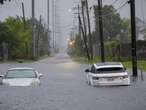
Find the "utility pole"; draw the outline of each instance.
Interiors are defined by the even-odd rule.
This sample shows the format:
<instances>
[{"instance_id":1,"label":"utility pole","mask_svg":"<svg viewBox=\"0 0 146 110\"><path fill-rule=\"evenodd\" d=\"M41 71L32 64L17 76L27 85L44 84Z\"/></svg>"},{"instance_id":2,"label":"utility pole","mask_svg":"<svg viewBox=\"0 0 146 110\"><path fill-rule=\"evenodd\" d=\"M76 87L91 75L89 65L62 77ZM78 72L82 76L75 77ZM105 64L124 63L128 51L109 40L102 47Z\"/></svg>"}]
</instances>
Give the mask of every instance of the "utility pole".
<instances>
[{"instance_id":1,"label":"utility pole","mask_svg":"<svg viewBox=\"0 0 146 110\"><path fill-rule=\"evenodd\" d=\"M82 49L84 49L83 43L82 41L83 39L82 38L81 31L81 27L80 29L81 25L79 21L78 22L78 34L80 38L81 42ZM80 12L81 12L79 5L78 4L77 10L78 8L78 16L80 16Z\"/></svg>"},{"instance_id":2,"label":"utility pole","mask_svg":"<svg viewBox=\"0 0 146 110\"><path fill-rule=\"evenodd\" d=\"M48 28L48 33L50 28L49 25L50 24L49 21L50 21L49 16L50 18L49 14L50 10L50 5L49 7L50 3L49 0L47 0L47 16Z\"/></svg>"},{"instance_id":3,"label":"utility pole","mask_svg":"<svg viewBox=\"0 0 146 110\"><path fill-rule=\"evenodd\" d=\"M34 60L36 56L36 52L35 41L35 4L34 0L32 0L32 32L33 30L32 35L32 45L33 43L32 50L33 48L32 52L33 50L33 56Z\"/></svg>"},{"instance_id":4,"label":"utility pole","mask_svg":"<svg viewBox=\"0 0 146 110\"><path fill-rule=\"evenodd\" d=\"M100 48L101 52L101 62L105 62L105 58L104 47L104 43L103 32L103 28L102 15L102 0L98 0L98 12L99 16L98 14L99 18L99 26L100 40L100 44L101 50Z\"/></svg>"},{"instance_id":5,"label":"utility pole","mask_svg":"<svg viewBox=\"0 0 146 110\"><path fill-rule=\"evenodd\" d=\"M22 1L22 11L23 17L22 18L24 27L24 31L23 29L24 33L26 29L26 23L25 14L24 3ZM29 43L25 42L25 50L27 57L28 55L28 44Z\"/></svg>"},{"instance_id":6,"label":"utility pole","mask_svg":"<svg viewBox=\"0 0 146 110\"><path fill-rule=\"evenodd\" d=\"M83 28L84 26L83 30L84 28L84 33L87 38L87 34L86 23L84 10L85 6L85 1L81 1L82 14L83 22Z\"/></svg>"},{"instance_id":7,"label":"utility pole","mask_svg":"<svg viewBox=\"0 0 146 110\"><path fill-rule=\"evenodd\" d=\"M53 0L52 3L52 31L53 37L52 35L53 39L53 49L55 49L55 0Z\"/></svg>"},{"instance_id":8,"label":"utility pole","mask_svg":"<svg viewBox=\"0 0 146 110\"><path fill-rule=\"evenodd\" d=\"M88 60L90 60L90 56L87 44L87 39L85 35L84 30L82 25L81 16L80 18L80 13L78 13L79 24L83 37L85 48L87 55ZM78 11L79 9L79 4L78 6Z\"/></svg>"},{"instance_id":9,"label":"utility pole","mask_svg":"<svg viewBox=\"0 0 146 110\"><path fill-rule=\"evenodd\" d=\"M22 9L23 17L24 29L26 28L26 23L25 16L24 3L22 1Z\"/></svg>"},{"instance_id":10,"label":"utility pole","mask_svg":"<svg viewBox=\"0 0 146 110\"><path fill-rule=\"evenodd\" d=\"M91 30L90 21L89 11L88 2L89 1L85 0L86 7L87 15L88 28L89 34L89 40L90 52L91 56L90 57L92 61L93 59L93 51L92 38Z\"/></svg>"},{"instance_id":11,"label":"utility pole","mask_svg":"<svg viewBox=\"0 0 146 110\"><path fill-rule=\"evenodd\" d=\"M53 45L52 46L54 50L54 0L52 0L52 35Z\"/></svg>"},{"instance_id":12,"label":"utility pole","mask_svg":"<svg viewBox=\"0 0 146 110\"><path fill-rule=\"evenodd\" d=\"M85 6L87 5L85 4L86 2L84 0L81 0L81 9L82 9L82 20L83 20L83 23L81 22L81 24L83 24L81 25L81 28L83 28L83 31L84 33L83 33L84 34L83 37L85 39L85 42L87 47L86 48L87 53L89 56L88 56L88 60L92 59L90 58L89 48L88 48L87 41L89 41L87 40L87 28L86 27L85 13L84 13ZM84 25L82 26L82 25ZM81 29L82 30L82 29Z\"/></svg>"},{"instance_id":13,"label":"utility pole","mask_svg":"<svg viewBox=\"0 0 146 110\"><path fill-rule=\"evenodd\" d=\"M90 22L89 9L88 2L89 1L85 0L86 4L87 18L88 25L89 37L89 42L91 55L90 58L91 56L91 60L93 60L93 49L92 38L91 29Z\"/></svg>"},{"instance_id":14,"label":"utility pole","mask_svg":"<svg viewBox=\"0 0 146 110\"><path fill-rule=\"evenodd\" d=\"M80 24L81 25L79 21L78 19L78 33L81 39L81 29L80 26L81 28ZM77 8L78 12L78 16L81 16L80 15L80 9L79 4ZM78 17L78 18L79 18L80 17Z\"/></svg>"},{"instance_id":15,"label":"utility pole","mask_svg":"<svg viewBox=\"0 0 146 110\"><path fill-rule=\"evenodd\" d=\"M47 15L48 27L48 53L50 53L51 49L50 51L51 44L50 46L51 39L52 41L51 37L50 24L50 0L47 0L47 13L48 17Z\"/></svg>"},{"instance_id":16,"label":"utility pole","mask_svg":"<svg viewBox=\"0 0 146 110\"><path fill-rule=\"evenodd\" d=\"M131 13L131 37L132 43L131 41L132 55L132 63L133 77L137 77L138 76L137 73L137 60L136 45L136 27L135 12L135 0L129 0Z\"/></svg>"},{"instance_id":17,"label":"utility pole","mask_svg":"<svg viewBox=\"0 0 146 110\"><path fill-rule=\"evenodd\" d=\"M42 20L42 16L40 14L40 17L38 29L38 34L36 40L36 56L39 57L40 53L40 48L38 47L40 47L39 43L40 45L39 41L41 36L40 32L41 34L41 28Z\"/></svg>"},{"instance_id":18,"label":"utility pole","mask_svg":"<svg viewBox=\"0 0 146 110\"><path fill-rule=\"evenodd\" d=\"M50 46L50 26L49 28L50 21L49 16L50 18L49 14L50 10L50 0L47 0L47 16L48 28L48 43ZM49 48L51 46L47 47ZM48 49L48 50L49 50L50 49Z\"/></svg>"}]
</instances>

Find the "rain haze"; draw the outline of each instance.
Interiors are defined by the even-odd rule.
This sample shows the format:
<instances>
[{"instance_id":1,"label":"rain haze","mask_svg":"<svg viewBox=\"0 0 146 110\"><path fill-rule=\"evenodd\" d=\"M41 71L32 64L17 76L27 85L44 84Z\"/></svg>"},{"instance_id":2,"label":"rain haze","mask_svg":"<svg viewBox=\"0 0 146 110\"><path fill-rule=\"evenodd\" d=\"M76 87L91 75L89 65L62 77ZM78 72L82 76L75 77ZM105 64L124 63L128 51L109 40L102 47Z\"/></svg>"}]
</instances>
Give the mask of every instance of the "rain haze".
<instances>
[{"instance_id":1,"label":"rain haze","mask_svg":"<svg viewBox=\"0 0 146 110\"><path fill-rule=\"evenodd\" d=\"M64 49L65 48L67 43L67 39L70 35L74 25L77 25L78 21L74 14L72 13L76 13L71 9L74 7L76 7L79 2L79 0L55 0L55 17L56 15L55 22L56 31L55 33L56 45ZM0 14L1 12L0 19L2 21L9 16L22 16L22 12L21 3L24 2L25 10L25 14L27 18L30 18L31 16L31 0L12 0L12 2L6 2L4 5L0 5ZM47 0L35 0L35 16L38 20L41 14L43 21L46 25L47 27ZM103 0L103 4L111 4L117 9L118 9L118 12L120 12L121 17L125 17L129 18L130 14L129 6L128 4L123 7L119 9L117 8L121 7L127 0ZM146 0L136 0L136 16L140 18L142 19L140 20L146 21L146 15L144 12L145 7L143 6L146 6ZM52 31L52 1L54 0L50 0L50 18L49 16L50 22L50 32L51 30ZM89 0L89 4L90 6L95 5L97 4L97 0ZM91 22L92 30L94 30L94 23L93 14L91 14ZM51 33L51 37L52 36L52 32ZM75 31L77 31L76 29Z\"/></svg>"},{"instance_id":2,"label":"rain haze","mask_svg":"<svg viewBox=\"0 0 146 110\"><path fill-rule=\"evenodd\" d=\"M146 22L146 0L88 0L84 1L80 0L0 0L0 110L98 110L146 110ZM100 8L100 1L103 1L104 8ZM134 4L136 9L136 17L134 11ZM24 11L25 10L25 20L23 11ZM22 4L24 4L24 10L23 9Z\"/></svg>"}]
</instances>

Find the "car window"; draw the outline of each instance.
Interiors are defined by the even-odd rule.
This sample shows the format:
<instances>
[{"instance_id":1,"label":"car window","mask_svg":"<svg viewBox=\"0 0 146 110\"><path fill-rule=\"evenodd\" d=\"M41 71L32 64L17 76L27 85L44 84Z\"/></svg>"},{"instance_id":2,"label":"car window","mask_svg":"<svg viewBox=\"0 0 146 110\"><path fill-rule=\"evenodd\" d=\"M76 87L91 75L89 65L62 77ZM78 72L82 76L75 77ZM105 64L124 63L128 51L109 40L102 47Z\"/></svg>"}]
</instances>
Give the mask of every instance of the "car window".
<instances>
[{"instance_id":1,"label":"car window","mask_svg":"<svg viewBox=\"0 0 146 110\"><path fill-rule=\"evenodd\" d=\"M9 70L6 75L6 78L35 78L36 77L36 73L32 70L29 70L23 69L21 70Z\"/></svg>"},{"instance_id":2,"label":"car window","mask_svg":"<svg viewBox=\"0 0 146 110\"><path fill-rule=\"evenodd\" d=\"M94 66L94 64L91 68L91 72L94 73L96 72L96 70Z\"/></svg>"},{"instance_id":3,"label":"car window","mask_svg":"<svg viewBox=\"0 0 146 110\"><path fill-rule=\"evenodd\" d=\"M109 67L107 68L102 68L96 69L96 73L112 73L115 72L113 73L124 72L125 70L125 69L121 67Z\"/></svg>"}]
</instances>

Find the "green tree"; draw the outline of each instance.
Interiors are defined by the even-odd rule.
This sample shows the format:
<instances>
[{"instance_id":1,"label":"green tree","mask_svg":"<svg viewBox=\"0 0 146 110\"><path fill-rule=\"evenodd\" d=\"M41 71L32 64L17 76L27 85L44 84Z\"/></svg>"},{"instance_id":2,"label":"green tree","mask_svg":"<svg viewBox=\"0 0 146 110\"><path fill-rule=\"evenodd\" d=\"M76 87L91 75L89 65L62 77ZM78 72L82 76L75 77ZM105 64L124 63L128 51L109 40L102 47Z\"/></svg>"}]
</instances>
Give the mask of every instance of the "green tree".
<instances>
[{"instance_id":1,"label":"green tree","mask_svg":"<svg viewBox=\"0 0 146 110\"><path fill-rule=\"evenodd\" d=\"M75 40L75 52L77 56L86 56L85 48L84 47L83 40L82 40L80 35L76 35Z\"/></svg>"},{"instance_id":2,"label":"green tree","mask_svg":"<svg viewBox=\"0 0 146 110\"><path fill-rule=\"evenodd\" d=\"M145 28L143 30L144 36L145 41L146 39L146 25Z\"/></svg>"},{"instance_id":3,"label":"green tree","mask_svg":"<svg viewBox=\"0 0 146 110\"><path fill-rule=\"evenodd\" d=\"M13 58L26 58L31 56L31 47L32 43L31 42L32 34L31 29L29 25L25 26L28 27L24 29L24 25L22 20L18 17L16 18L10 17L6 19L5 22L5 23L9 28L15 35L17 40L17 43L15 44L19 45L15 48L14 49L11 54Z\"/></svg>"},{"instance_id":4,"label":"green tree","mask_svg":"<svg viewBox=\"0 0 146 110\"><path fill-rule=\"evenodd\" d=\"M103 6L102 10L103 26L103 33L105 48L105 55L112 58L114 57L115 58L120 55L120 44L123 43L131 42L130 25L130 20L125 18L121 18L120 15L115 8L111 5L106 5L104 6ZM95 31L92 33L93 37L94 45L99 46L100 37L99 34L99 21L98 6L96 5L94 6L95 22ZM115 52L115 51L119 51L119 52Z\"/></svg>"},{"instance_id":5,"label":"green tree","mask_svg":"<svg viewBox=\"0 0 146 110\"><path fill-rule=\"evenodd\" d=\"M130 20L125 18L123 18L121 22L121 31L119 35L119 39L118 37L119 42L124 43L131 42L131 35L130 31L131 33L130 24Z\"/></svg>"},{"instance_id":6,"label":"green tree","mask_svg":"<svg viewBox=\"0 0 146 110\"><path fill-rule=\"evenodd\" d=\"M9 28L5 23L0 23L0 44L2 44L4 42L8 44L8 46L9 58L11 58L11 52L17 47L18 47L17 43L18 41L15 35Z\"/></svg>"},{"instance_id":7,"label":"green tree","mask_svg":"<svg viewBox=\"0 0 146 110\"><path fill-rule=\"evenodd\" d=\"M12 42L14 38L15 41L16 40L13 33L12 32L7 26L5 23L0 23L0 44L3 42L14 44L16 42Z\"/></svg>"},{"instance_id":8,"label":"green tree","mask_svg":"<svg viewBox=\"0 0 146 110\"><path fill-rule=\"evenodd\" d=\"M25 25L24 24L22 18L18 17L9 17L2 23L0 23L0 45L3 41L4 42L8 43L9 51L9 58L13 59L17 59L21 58L25 59L32 58L32 21L31 19L27 19ZM49 46L48 41L48 30L46 29L44 24L36 19L35 20L35 26L36 48L38 57L42 55L48 54L48 50Z\"/></svg>"},{"instance_id":9,"label":"green tree","mask_svg":"<svg viewBox=\"0 0 146 110\"><path fill-rule=\"evenodd\" d=\"M119 14L115 8L114 10L114 7L110 5L109 7L109 5L105 5L102 9L103 26L104 39L107 40L112 40L116 38L117 36L121 31L121 23L122 21ZM98 35L99 31L99 17L98 10L98 6L94 6L95 21L95 25L96 33L99 40L99 33Z\"/></svg>"}]
</instances>

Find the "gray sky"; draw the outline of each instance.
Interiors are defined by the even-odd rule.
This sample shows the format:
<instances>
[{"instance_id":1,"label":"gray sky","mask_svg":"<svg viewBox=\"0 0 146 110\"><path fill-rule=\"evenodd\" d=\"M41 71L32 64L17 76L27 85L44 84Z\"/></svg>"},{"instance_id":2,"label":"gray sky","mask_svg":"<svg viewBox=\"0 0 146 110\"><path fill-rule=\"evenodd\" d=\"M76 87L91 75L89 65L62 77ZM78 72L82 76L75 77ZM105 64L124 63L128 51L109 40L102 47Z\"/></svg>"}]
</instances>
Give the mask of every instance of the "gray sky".
<instances>
[{"instance_id":1,"label":"gray sky","mask_svg":"<svg viewBox=\"0 0 146 110\"><path fill-rule=\"evenodd\" d=\"M71 11L70 13L68 10L77 5L77 4L79 0L56 0L56 6L57 6L56 10L57 15L56 19L57 23L57 27L61 27L60 32L61 30L62 34L61 33L57 35L56 36L59 42L60 42L64 45L68 36L69 36L71 29L73 25L73 16L74 16ZM6 17L10 16L14 16L18 15L22 16L22 12L21 5L22 1L24 2L25 8L25 13L28 18L32 17L31 16L31 0L16 0L12 0L12 2L7 2L3 5L0 5L0 20L4 20ZM42 15L43 20L44 18L45 23L47 23L47 0L35 0L35 15L38 20L39 18L39 16ZM136 0L136 15L142 19L142 20L146 21L146 14L144 14L144 11L143 11L146 5L146 0ZM129 5L127 4L126 6L119 10L120 13L122 17L129 17L130 13L129 12ZM120 7L126 0L119 0L119 1L114 4L114 5L116 9ZM50 27L52 27L52 0L50 0ZM112 2L116 0L103 0L103 4L109 4L114 3ZM89 0L90 3L89 4L90 6L94 4L94 5L97 4L97 0ZM91 22L92 26L93 28L94 26L94 22L93 18ZM77 22L77 19L75 19L74 22ZM93 14L91 14L91 17L93 17Z\"/></svg>"}]
</instances>

